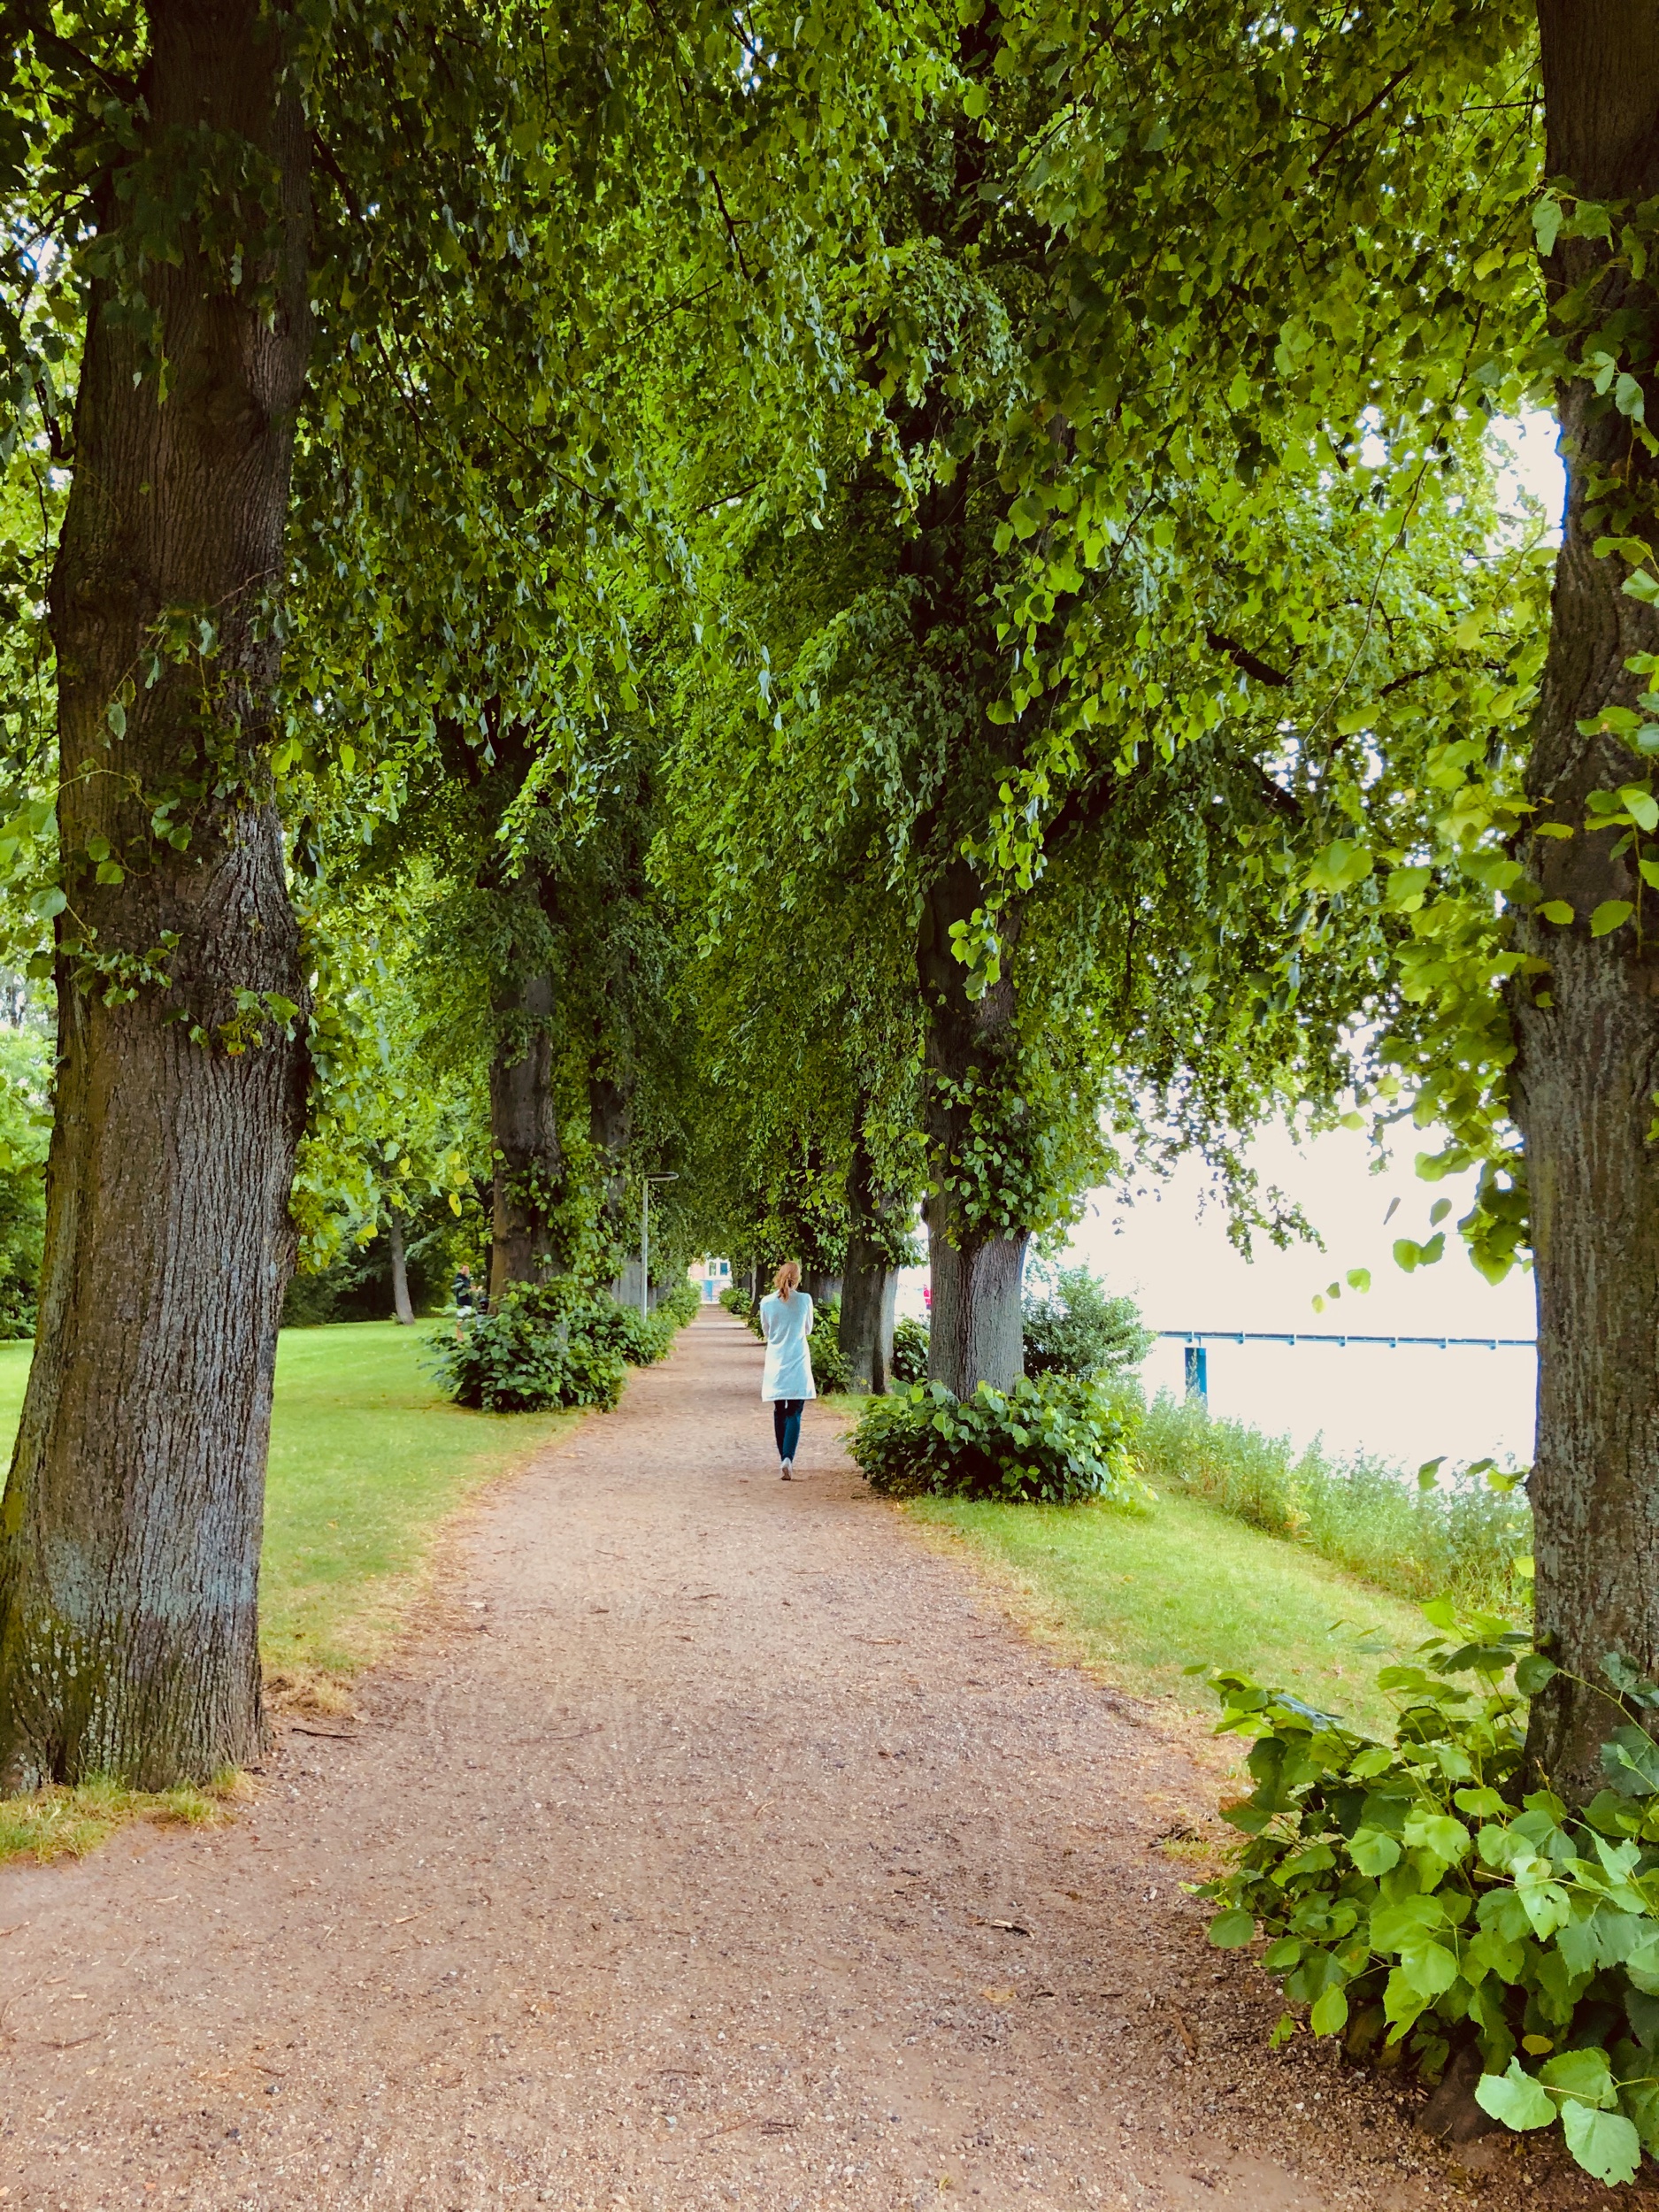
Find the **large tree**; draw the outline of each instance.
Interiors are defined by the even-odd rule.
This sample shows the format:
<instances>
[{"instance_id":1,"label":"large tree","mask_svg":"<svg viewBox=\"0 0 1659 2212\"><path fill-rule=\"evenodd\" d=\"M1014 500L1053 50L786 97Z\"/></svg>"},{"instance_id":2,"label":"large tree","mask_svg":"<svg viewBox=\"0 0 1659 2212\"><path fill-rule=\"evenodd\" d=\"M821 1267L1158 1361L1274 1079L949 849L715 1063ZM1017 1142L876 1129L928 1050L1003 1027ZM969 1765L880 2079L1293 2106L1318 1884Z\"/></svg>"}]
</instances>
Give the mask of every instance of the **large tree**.
<instances>
[{"instance_id":1,"label":"large tree","mask_svg":"<svg viewBox=\"0 0 1659 2212\"><path fill-rule=\"evenodd\" d=\"M582 269L612 208L650 200L714 263L770 269L776 237L834 231L859 183L853 150L893 69L909 67L908 19L853 1L770 27L708 4L570 14L534 4L376 6L328 12L218 0L13 12L5 19L7 434L56 443L73 480L50 597L59 695L60 853L39 896L56 910L61 1065L38 1352L0 1520L0 1787L109 1770L143 1783L204 1776L257 1749L260 1729L255 1592L275 1325L292 1243L286 1201L304 1090L306 991L273 787L327 729L326 685L278 703L288 578L336 578L328 646L307 655L307 673L360 665L426 581L418 533L396 562L363 565L349 509L303 505L290 535L288 488L297 426L344 451L342 480L367 500L396 502L379 470L396 418L411 477L436 444L469 545L498 544L538 475L568 469L581 495L613 508L634 457L611 455L582 390L611 334L602 319L565 349L567 280L544 312L543 273ZM811 351L811 301L780 278L769 301L795 351ZM511 473L468 457L468 429L494 414L519 457ZM81 349L71 446L59 419L66 330ZM767 359L766 314L754 314L749 358ZM467 561L447 572L464 602Z\"/></svg>"},{"instance_id":2,"label":"large tree","mask_svg":"<svg viewBox=\"0 0 1659 2212\"><path fill-rule=\"evenodd\" d=\"M1529 1755L1559 1791L1579 1800L1602 1786L1600 1747L1620 1720L1601 1670L1611 1653L1659 1676L1659 951L1642 919L1652 894L1640 838L1655 818L1648 749L1659 733L1649 718L1659 661L1659 448L1646 421L1659 425L1659 292L1645 275L1659 194L1659 15L1636 0L1540 1L1550 196L1537 226L1561 370L1557 402L1570 491L1552 596L1548 652L1525 781L1532 823L1575 832L1519 841L1531 877L1574 918L1560 927L1527 917L1522 941L1548 968L1548 988L1513 988L1516 1114L1524 1135L1538 1294L1540 1375L1536 1463L1529 1486L1535 1517L1537 1633L1561 1671L1533 1702Z\"/></svg>"},{"instance_id":3,"label":"large tree","mask_svg":"<svg viewBox=\"0 0 1659 2212\"><path fill-rule=\"evenodd\" d=\"M1285 1103L1333 1106L1354 1065L1349 1026L1372 1011L1419 885L1407 868L1367 891L1374 846L1404 854L1422 818L1406 776L1379 784L1350 739L1360 726L1446 727L1473 696L1453 634L1498 588L1480 559L1490 508L1475 434L1448 444L1415 541L1400 557L1356 419L1265 502L1248 562L1225 530L1225 486L1255 465L1225 411L1210 452L1183 442L1164 476L1087 486L1098 523L1109 491L1125 517L1153 494L1165 502L1155 528L1105 530L1090 560L1064 534L1090 447L1045 394L1074 362L1066 330L1101 297L1042 234L1025 201L1025 173L1065 124L1038 74L1007 70L996 35L964 34L961 75L889 181L879 239L846 310L869 413L852 409L827 491L802 529L767 487L723 515L718 672L699 694L681 780L708 886L704 940L730 967L735 1000L839 942L848 968L896 978L920 1040L935 1378L960 1391L1021 1369L1020 1258L1029 1235L1063 1221L1081 1187L1133 1156L1195 1144L1214 1156L1248 1219L1254 1196L1237 1168L1238 1140ZM1159 704L1192 696L1191 724L1165 726ZM1325 727L1330 695L1348 687L1340 726Z\"/></svg>"},{"instance_id":4,"label":"large tree","mask_svg":"<svg viewBox=\"0 0 1659 2212\"><path fill-rule=\"evenodd\" d=\"M278 649L269 612L282 574L291 452L310 349L310 157L295 16L246 0L155 9L137 80L118 95L125 126L106 142L88 219L99 242L73 423L74 477L50 586L58 671L62 881L58 923L59 1064L38 1344L0 1521L0 1787L104 1769L151 1783L252 1757L258 1748L257 1544L276 1325L290 1259L286 1206L305 1078L294 1025L306 997L265 757L272 734Z\"/></svg>"}]
</instances>

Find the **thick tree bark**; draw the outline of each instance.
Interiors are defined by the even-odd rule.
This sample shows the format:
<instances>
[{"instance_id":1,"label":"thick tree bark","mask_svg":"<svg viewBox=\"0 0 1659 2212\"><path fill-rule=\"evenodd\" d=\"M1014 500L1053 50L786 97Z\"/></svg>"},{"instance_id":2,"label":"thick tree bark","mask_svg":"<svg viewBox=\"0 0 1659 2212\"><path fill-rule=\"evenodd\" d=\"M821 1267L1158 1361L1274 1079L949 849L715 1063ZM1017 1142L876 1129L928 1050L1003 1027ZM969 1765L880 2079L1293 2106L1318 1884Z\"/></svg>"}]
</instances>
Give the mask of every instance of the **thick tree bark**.
<instances>
[{"instance_id":1,"label":"thick tree bark","mask_svg":"<svg viewBox=\"0 0 1659 2212\"><path fill-rule=\"evenodd\" d=\"M918 970L926 1023L926 1089L924 1118L930 1189L923 1209L928 1229L931 1290L929 1375L961 1397L982 1381L1005 1391L1024 1373L1021 1281L1027 1233L1018 1225L989 1231L972 1214L958 1185L964 1175L976 1104L1001 1117L1007 1136L1018 1135L1005 1118L1018 1110L999 1104L1009 1094L1016 1043L1014 988L1007 963L999 981L978 999L969 997L967 971L954 955L950 925L967 921L980 901L980 887L967 863L955 858L927 895L918 940ZM1011 952L1017 924L1006 917L1004 933Z\"/></svg>"},{"instance_id":2,"label":"thick tree bark","mask_svg":"<svg viewBox=\"0 0 1659 2212\"><path fill-rule=\"evenodd\" d=\"M407 1256L401 1217L395 1209L388 1209L388 1241L395 1316L401 1325L412 1325L416 1318L410 1294L407 1269Z\"/></svg>"},{"instance_id":3,"label":"thick tree bark","mask_svg":"<svg viewBox=\"0 0 1659 2212\"><path fill-rule=\"evenodd\" d=\"M849 1386L856 1393L886 1394L889 1386L898 1280L891 1261L894 1207L888 1195L878 1188L873 1166L863 1136L862 1109L855 1132L847 1185L850 1226L841 1298L839 1341L849 1367Z\"/></svg>"},{"instance_id":4,"label":"thick tree bark","mask_svg":"<svg viewBox=\"0 0 1659 2212\"><path fill-rule=\"evenodd\" d=\"M561 1192L564 1165L553 1102L551 1024L555 999L550 976L536 974L506 990L496 1002L503 1025L490 1075L491 1122L495 1159L493 1228L489 1295L493 1306L508 1283L538 1281L558 1269L565 1258L553 1214Z\"/></svg>"},{"instance_id":5,"label":"thick tree bark","mask_svg":"<svg viewBox=\"0 0 1659 2212\"><path fill-rule=\"evenodd\" d=\"M599 1230L614 1253L620 1255L626 1251L633 1228L627 1200L626 1164L632 1133L632 1100L627 1087L609 1077L592 1075L589 1079L589 1138L603 1164Z\"/></svg>"},{"instance_id":6,"label":"thick tree bark","mask_svg":"<svg viewBox=\"0 0 1659 2212\"><path fill-rule=\"evenodd\" d=\"M1584 831L1587 794L1636 780L1651 769L1610 733L1580 734L1609 706L1632 706L1652 682L1626 670L1630 656L1659 650L1654 612L1621 591L1623 564L1594 557L1594 539L1610 526L1590 493L1598 478L1634 503L1633 528L1655 543L1655 472L1613 402L1571 379L1558 396L1570 495L1553 595L1550 642L1528 787L1542 820L1571 826L1571 840L1532 840L1529 866L1548 899L1570 901L1578 918L1570 927L1532 927L1529 944L1552 968L1539 995L1525 982L1515 992L1517 1110L1525 1141L1536 1256L1540 1370L1536 1463L1530 1486L1535 1517L1537 1626L1540 1640L1564 1671L1534 1702L1528 1748L1534 1771L1574 1801L1601 1786L1599 1747L1620 1717L1595 1686L1605 1655L1617 1651L1649 1674L1659 1670L1659 1149L1647 1139L1659 1087L1659 913L1627 858L1612 858L1616 833ZM1659 13L1644 0L1540 0L1548 169L1591 199L1648 198L1659 191ZM1634 310L1648 422L1659 424L1659 385L1650 373L1659 328L1654 290L1609 270L1598 314ZM1555 300L1606 257L1597 241L1561 241L1545 269ZM1589 918L1606 900L1642 902L1642 922L1593 940Z\"/></svg>"},{"instance_id":7,"label":"thick tree bark","mask_svg":"<svg viewBox=\"0 0 1659 2212\"><path fill-rule=\"evenodd\" d=\"M304 1092L304 1056L269 998L304 1001L279 820L262 792L279 654L262 611L280 586L290 458L309 345L307 138L295 86L283 72L288 14L258 0L173 0L152 6L130 194L107 178L98 198L105 224L119 225L132 204L195 205L192 165L233 178L252 163L277 211L267 235L257 187L217 208L210 242L186 222L172 263L150 255L143 277L166 364L167 396L107 280L94 285L75 420L75 475L50 594L59 682L60 826L67 905L58 918L59 1063L37 1346L0 1522L0 1791L108 1770L142 1786L164 1786L255 1757L263 1741L255 1610L276 1327L292 1253L287 1202ZM185 613L216 634L210 653L152 649ZM183 849L155 834L150 812L169 799Z\"/></svg>"},{"instance_id":8,"label":"thick tree bark","mask_svg":"<svg viewBox=\"0 0 1659 2212\"><path fill-rule=\"evenodd\" d=\"M841 1309L839 1344L848 1363L849 1389L856 1394L886 1394L890 1386L893 1340L896 1317L897 1272L888 1265L880 1248L854 1240L849 1242Z\"/></svg>"}]
</instances>

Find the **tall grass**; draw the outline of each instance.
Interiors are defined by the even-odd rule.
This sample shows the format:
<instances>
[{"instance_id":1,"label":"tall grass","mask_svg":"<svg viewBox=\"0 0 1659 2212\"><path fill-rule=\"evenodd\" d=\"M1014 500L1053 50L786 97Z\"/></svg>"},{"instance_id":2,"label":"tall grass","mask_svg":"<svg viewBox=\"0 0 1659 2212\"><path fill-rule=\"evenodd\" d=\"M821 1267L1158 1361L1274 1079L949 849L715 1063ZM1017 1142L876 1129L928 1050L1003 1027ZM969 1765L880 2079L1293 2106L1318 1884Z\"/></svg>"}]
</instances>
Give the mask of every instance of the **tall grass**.
<instances>
[{"instance_id":1,"label":"tall grass","mask_svg":"<svg viewBox=\"0 0 1659 2212\"><path fill-rule=\"evenodd\" d=\"M1301 1545L1398 1596L1419 1601L1448 1592L1466 1605L1521 1621L1531 1613L1531 1584L1516 1564L1532 1552L1531 1511L1523 1493L1497 1493L1479 1478L1458 1478L1425 1492L1399 1469L1369 1456L1336 1460L1317 1444L1298 1454L1287 1437L1270 1437L1239 1422L1211 1418L1199 1400L1161 1394L1146 1412L1134 1448L1148 1480L1202 1498L1250 1525Z\"/></svg>"}]
</instances>

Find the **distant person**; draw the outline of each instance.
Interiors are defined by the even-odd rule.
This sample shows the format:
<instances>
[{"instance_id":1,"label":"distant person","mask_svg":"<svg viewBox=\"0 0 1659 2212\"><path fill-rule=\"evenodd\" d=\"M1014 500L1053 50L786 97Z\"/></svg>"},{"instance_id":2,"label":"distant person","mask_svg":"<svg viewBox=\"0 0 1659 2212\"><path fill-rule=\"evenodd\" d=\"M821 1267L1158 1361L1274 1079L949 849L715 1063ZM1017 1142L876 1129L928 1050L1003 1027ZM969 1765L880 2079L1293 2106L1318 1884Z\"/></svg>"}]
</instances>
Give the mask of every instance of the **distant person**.
<instances>
[{"instance_id":1,"label":"distant person","mask_svg":"<svg viewBox=\"0 0 1659 2212\"><path fill-rule=\"evenodd\" d=\"M762 1402L772 1402L781 1479L790 1481L798 1443L804 1402L817 1395L808 1346L815 1318L812 1298L799 1288L801 1269L792 1261L777 1268L774 1291L761 1301L759 1311L766 1349L761 1391Z\"/></svg>"},{"instance_id":2,"label":"distant person","mask_svg":"<svg viewBox=\"0 0 1659 2212\"><path fill-rule=\"evenodd\" d=\"M458 1339L464 1323L472 1318L484 1308L484 1302L474 1282L470 1266L463 1263L457 1271L453 1284L453 1294L457 1315L457 1334Z\"/></svg>"}]
</instances>

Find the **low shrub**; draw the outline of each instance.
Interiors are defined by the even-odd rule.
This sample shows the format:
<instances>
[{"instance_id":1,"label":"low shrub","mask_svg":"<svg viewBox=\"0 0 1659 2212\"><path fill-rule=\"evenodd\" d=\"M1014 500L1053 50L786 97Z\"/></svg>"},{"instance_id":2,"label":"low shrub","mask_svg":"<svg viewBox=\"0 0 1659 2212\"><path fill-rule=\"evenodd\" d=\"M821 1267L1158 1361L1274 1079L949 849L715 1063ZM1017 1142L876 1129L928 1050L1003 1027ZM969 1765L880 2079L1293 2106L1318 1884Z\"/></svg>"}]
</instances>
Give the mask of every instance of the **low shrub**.
<instances>
[{"instance_id":1,"label":"low shrub","mask_svg":"<svg viewBox=\"0 0 1659 2212\"><path fill-rule=\"evenodd\" d=\"M833 1301L815 1312L813 1331L808 1340L815 1386L820 1394L845 1393L851 1387L850 1368L839 1342L840 1301Z\"/></svg>"},{"instance_id":2,"label":"low shrub","mask_svg":"<svg viewBox=\"0 0 1659 2212\"><path fill-rule=\"evenodd\" d=\"M703 1303L699 1290L689 1279L682 1278L660 1296L652 1317L666 1321L672 1335L694 1320Z\"/></svg>"},{"instance_id":3,"label":"low shrub","mask_svg":"<svg viewBox=\"0 0 1659 2212\"><path fill-rule=\"evenodd\" d=\"M907 1317L897 1321L895 1327L891 1366L893 1380L904 1384L924 1382L927 1379L930 1343L929 1329L925 1322Z\"/></svg>"},{"instance_id":4,"label":"low shrub","mask_svg":"<svg viewBox=\"0 0 1659 2212\"><path fill-rule=\"evenodd\" d=\"M464 1321L455 1337L434 1339L434 1368L443 1387L457 1403L502 1412L595 1405L612 1408L619 1398L628 1363L627 1344L648 1358L661 1357L672 1341L672 1331L662 1332L654 1315L648 1322L605 1294L588 1291L569 1278L556 1278L541 1284L510 1284L488 1312Z\"/></svg>"},{"instance_id":5,"label":"low shrub","mask_svg":"<svg viewBox=\"0 0 1659 2212\"><path fill-rule=\"evenodd\" d=\"M1053 1375L1038 1381L1022 1378L1007 1394L981 1384L968 1400L959 1400L941 1384L915 1385L897 1394L870 1400L849 1443L852 1455L875 1491L895 1496L938 1495L1064 1503L1087 1498L1144 1496L1128 1448L1131 1422L1086 1382Z\"/></svg>"},{"instance_id":6,"label":"low shrub","mask_svg":"<svg viewBox=\"0 0 1659 2212\"><path fill-rule=\"evenodd\" d=\"M572 1312L571 1327L595 1343L618 1352L628 1366L647 1366L664 1358L672 1347L678 1326L672 1317L661 1306L645 1317L635 1307L619 1302L607 1294L597 1294Z\"/></svg>"},{"instance_id":7,"label":"low shrub","mask_svg":"<svg viewBox=\"0 0 1659 2212\"><path fill-rule=\"evenodd\" d=\"M1109 1295L1102 1282L1084 1267L1059 1270L1051 1276L1035 1273L1024 1298L1025 1367L1029 1376L1056 1372L1091 1379L1123 1373L1141 1364L1156 1339L1141 1323L1139 1309L1132 1297Z\"/></svg>"},{"instance_id":8,"label":"low shrub","mask_svg":"<svg viewBox=\"0 0 1659 2212\"><path fill-rule=\"evenodd\" d=\"M1659 1749L1648 1729L1659 1694L1614 1657L1605 1674L1626 1717L1601 1754L1608 1786L1580 1812L1521 1782L1525 1701L1556 1670L1498 1617L1460 1614L1444 1599L1423 1609L1437 1632L1409 1663L1386 1667L1376 1679L1399 1712L1392 1744L1367 1738L1284 1693L1225 1672L1211 1678L1225 1709L1220 1730L1250 1736L1251 1795L1222 1809L1244 1837L1230 1872L1201 1892L1221 1906L1210 1937L1225 1948L1271 1937L1263 1962L1296 2009L1281 2019L1274 2039L1287 2040L1303 2011L1315 2036L1343 2036L1350 2055L1406 2062L1435 2080L1459 2046L1478 2047L1481 2073L1473 2093L1485 2111L1514 2131L1559 2125L1577 2162L1609 2185L1632 2179L1645 2147L1659 2155Z\"/></svg>"},{"instance_id":9,"label":"low shrub","mask_svg":"<svg viewBox=\"0 0 1659 2212\"><path fill-rule=\"evenodd\" d=\"M1422 1487L1401 1470L1371 1458L1333 1459L1317 1445L1299 1453L1286 1437L1272 1438L1237 1422L1212 1419L1199 1401L1160 1394L1140 1425L1136 1448L1143 1471L1155 1485L1182 1488L1268 1533L1294 1540L1395 1594L1419 1601L1443 1592L1471 1609L1514 1617L1530 1611L1531 1510L1510 1477L1484 1478L1473 1472Z\"/></svg>"}]
</instances>

